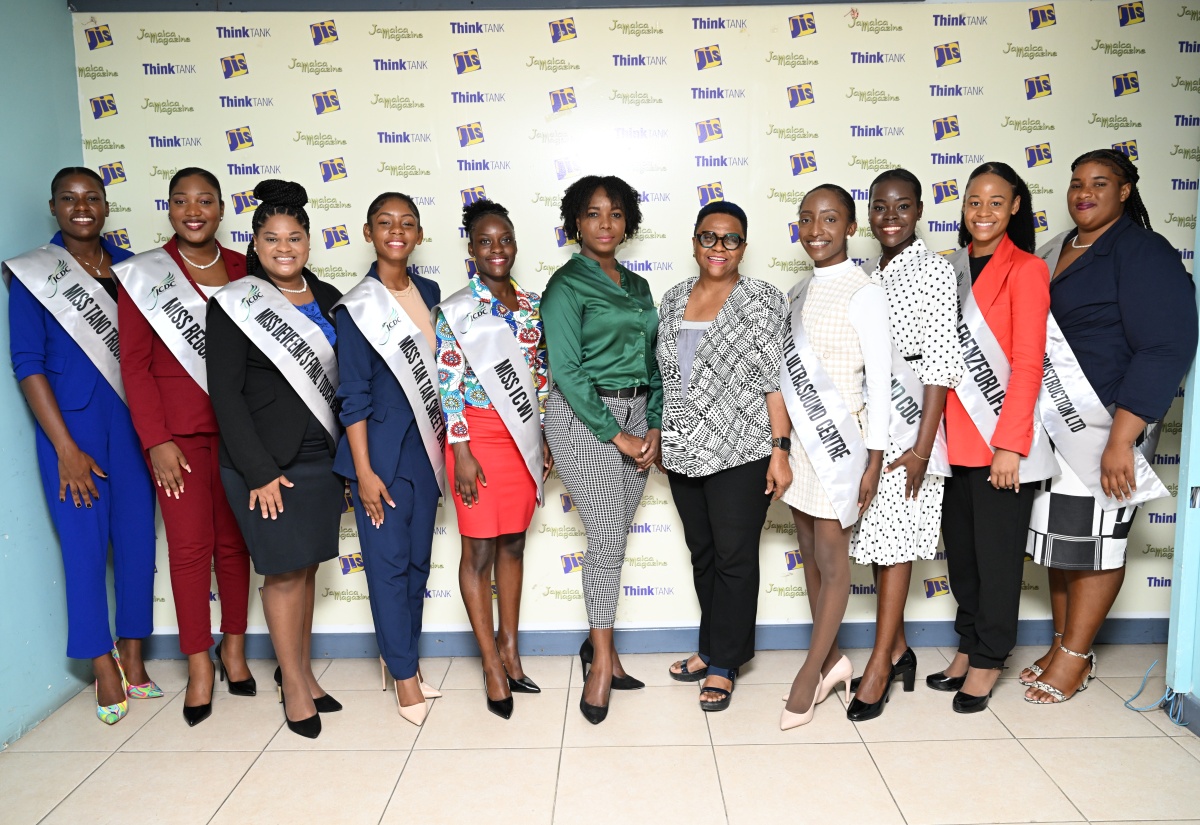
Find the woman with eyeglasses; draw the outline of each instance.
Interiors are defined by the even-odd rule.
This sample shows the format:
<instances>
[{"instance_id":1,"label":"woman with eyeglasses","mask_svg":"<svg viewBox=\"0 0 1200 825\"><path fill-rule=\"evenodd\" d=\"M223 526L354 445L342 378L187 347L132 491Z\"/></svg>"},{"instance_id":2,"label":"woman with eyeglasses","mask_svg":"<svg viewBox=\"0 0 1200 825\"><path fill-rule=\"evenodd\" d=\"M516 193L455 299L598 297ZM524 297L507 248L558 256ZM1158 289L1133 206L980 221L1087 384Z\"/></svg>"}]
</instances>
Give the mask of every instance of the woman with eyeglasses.
<instances>
[{"instance_id":1,"label":"woman with eyeglasses","mask_svg":"<svg viewBox=\"0 0 1200 825\"><path fill-rule=\"evenodd\" d=\"M693 252L700 273L668 290L660 306L657 358L663 384L662 457L692 560L694 582L701 612L697 653L670 666L671 678L691 682L703 680L698 702L703 711L722 711L729 706L738 668L754 657L759 575L758 550L767 507L790 485L792 475L788 460L790 424L780 390L783 332L789 313L784 293L770 283L740 276L739 267L746 248L747 217L737 204L717 200L700 209L694 229Z\"/></svg>"}]
</instances>

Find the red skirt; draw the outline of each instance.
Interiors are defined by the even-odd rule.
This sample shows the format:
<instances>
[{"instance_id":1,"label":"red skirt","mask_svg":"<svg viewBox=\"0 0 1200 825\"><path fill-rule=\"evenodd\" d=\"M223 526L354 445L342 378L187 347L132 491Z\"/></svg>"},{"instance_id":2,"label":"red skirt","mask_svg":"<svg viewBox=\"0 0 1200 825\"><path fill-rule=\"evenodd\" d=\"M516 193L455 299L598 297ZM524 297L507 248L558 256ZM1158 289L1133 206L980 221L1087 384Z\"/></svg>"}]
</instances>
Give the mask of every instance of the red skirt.
<instances>
[{"instance_id":1,"label":"red skirt","mask_svg":"<svg viewBox=\"0 0 1200 825\"><path fill-rule=\"evenodd\" d=\"M502 535L524 533L529 527L536 504L536 485L514 440L496 410L466 406L465 413L469 430L471 452L480 465L488 486L478 485L478 502L468 509L454 490L455 464L452 444L446 446L446 473L448 489L453 494L460 534L472 538L494 538Z\"/></svg>"}]
</instances>

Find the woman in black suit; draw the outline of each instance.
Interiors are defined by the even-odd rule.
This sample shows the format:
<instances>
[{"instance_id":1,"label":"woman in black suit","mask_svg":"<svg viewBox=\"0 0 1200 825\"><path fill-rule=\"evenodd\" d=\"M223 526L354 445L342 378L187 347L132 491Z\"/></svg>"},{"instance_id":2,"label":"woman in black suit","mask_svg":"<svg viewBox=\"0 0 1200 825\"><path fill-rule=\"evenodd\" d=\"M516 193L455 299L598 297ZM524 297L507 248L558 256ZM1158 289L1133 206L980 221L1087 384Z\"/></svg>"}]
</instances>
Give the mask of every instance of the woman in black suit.
<instances>
[{"instance_id":1,"label":"woman in black suit","mask_svg":"<svg viewBox=\"0 0 1200 825\"><path fill-rule=\"evenodd\" d=\"M299 184L276 180L261 181L253 192L260 203L252 219L254 237L247 254L247 277L227 285L208 302L207 357L209 391L219 426L221 478L258 573L266 577L261 599L279 667L275 672L288 728L311 739L320 734L320 713L341 710L341 705L322 690L311 670L310 655L317 565L336 556L344 485L331 469L339 431L333 404L337 377L332 309L341 296L340 290L319 280L305 267L309 254L309 220L304 208L308 196ZM285 699L290 696L294 706L288 712Z\"/></svg>"}]
</instances>

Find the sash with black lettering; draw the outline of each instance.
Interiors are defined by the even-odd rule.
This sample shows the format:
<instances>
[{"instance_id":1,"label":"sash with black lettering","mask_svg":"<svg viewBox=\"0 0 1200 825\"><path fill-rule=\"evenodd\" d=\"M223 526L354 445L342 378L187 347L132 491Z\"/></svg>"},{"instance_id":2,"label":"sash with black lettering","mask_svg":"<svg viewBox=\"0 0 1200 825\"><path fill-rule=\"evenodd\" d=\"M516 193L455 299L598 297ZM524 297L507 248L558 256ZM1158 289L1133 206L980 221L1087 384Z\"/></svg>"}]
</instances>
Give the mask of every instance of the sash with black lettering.
<instances>
[{"instance_id":1,"label":"sash with black lettering","mask_svg":"<svg viewBox=\"0 0 1200 825\"><path fill-rule=\"evenodd\" d=\"M1006 394L1006 388L1011 376L1011 366L1002 348L987 324L973 296L968 249L963 247L947 258L955 268L958 281L958 336L966 368L964 375L955 392L985 442L990 445ZM1060 469L1041 422L1041 411L1035 406L1033 421L1034 432L1028 456L1021 458L1018 476L1020 483L1047 479L1059 474Z\"/></svg>"},{"instance_id":2,"label":"sash with black lettering","mask_svg":"<svg viewBox=\"0 0 1200 825\"><path fill-rule=\"evenodd\" d=\"M205 362L206 328L206 298L196 291L175 262L164 249L155 249L134 256L114 266L112 271L155 332L193 380L207 393L207 372Z\"/></svg>"},{"instance_id":3,"label":"sash with black lettering","mask_svg":"<svg viewBox=\"0 0 1200 825\"><path fill-rule=\"evenodd\" d=\"M434 353L424 335L383 285L376 278L366 277L337 303L345 307L358 329L387 365L399 383L412 409L422 442L443 494L445 490L445 426L436 379L437 371Z\"/></svg>"},{"instance_id":4,"label":"sash with black lettering","mask_svg":"<svg viewBox=\"0 0 1200 825\"><path fill-rule=\"evenodd\" d=\"M246 336L257 347L273 362L328 433L336 440L340 434L340 427L334 406L339 377L335 352L319 326L288 301L274 285L255 276L246 276L221 288L213 298Z\"/></svg>"},{"instance_id":5,"label":"sash with black lettering","mask_svg":"<svg viewBox=\"0 0 1200 825\"><path fill-rule=\"evenodd\" d=\"M925 386L904 356L893 345L892 354L891 409L889 420L889 432L892 439L899 446L909 445L907 449L912 449L917 440L923 408ZM944 422L938 427L927 468L927 475L951 476Z\"/></svg>"},{"instance_id":6,"label":"sash with black lettering","mask_svg":"<svg viewBox=\"0 0 1200 825\"><path fill-rule=\"evenodd\" d=\"M122 401L126 400L120 370L116 304L99 282L84 270L64 247L48 244L3 262L2 272L6 287L15 275L71 337L112 387Z\"/></svg>"},{"instance_id":7,"label":"sash with black lettering","mask_svg":"<svg viewBox=\"0 0 1200 825\"><path fill-rule=\"evenodd\" d=\"M1042 421L1057 453L1071 468L1105 511L1143 503L1170 495L1141 450L1134 449L1136 491L1123 502L1106 495L1101 485L1100 461L1110 435L1113 417L1089 383L1052 313L1047 319L1047 349L1043 367L1043 380L1038 402ZM1038 254L1046 261L1051 272L1056 268L1066 232L1042 247Z\"/></svg>"},{"instance_id":8,"label":"sash with black lettering","mask_svg":"<svg viewBox=\"0 0 1200 825\"><path fill-rule=\"evenodd\" d=\"M518 447L535 482L539 505L543 500L543 465L542 436L537 396L532 374L511 329L505 321L491 314L490 306L479 301L468 285L438 304L476 376Z\"/></svg>"},{"instance_id":9,"label":"sash with black lettering","mask_svg":"<svg viewBox=\"0 0 1200 825\"><path fill-rule=\"evenodd\" d=\"M858 521L858 497L861 480L868 461L867 450L856 421L809 343L802 321L802 312L811 278L793 287L789 295L791 306L791 322L785 335L781 373L781 391L794 429L843 527L849 527Z\"/></svg>"}]
</instances>

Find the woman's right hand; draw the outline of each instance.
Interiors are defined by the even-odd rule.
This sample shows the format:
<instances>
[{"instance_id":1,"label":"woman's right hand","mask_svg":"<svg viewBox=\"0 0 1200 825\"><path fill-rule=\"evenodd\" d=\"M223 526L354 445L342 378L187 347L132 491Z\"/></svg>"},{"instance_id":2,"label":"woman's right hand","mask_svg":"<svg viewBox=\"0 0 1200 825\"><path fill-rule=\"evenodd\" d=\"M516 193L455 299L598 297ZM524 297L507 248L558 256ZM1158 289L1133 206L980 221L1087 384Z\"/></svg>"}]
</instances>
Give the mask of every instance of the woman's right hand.
<instances>
[{"instance_id":1,"label":"woman's right hand","mask_svg":"<svg viewBox=\"0 0 1200 825\"><path fill-rule=\"evenodd\" d=\"M249 509L253 510L257 507L261 509L263 518L277 519L279 513L284 511L280 486L291 488L295 486L284 475L280 475L278 478L261 487L250 490L249 498Z\"/></svg>"},{"instance_id":2,"label":"woman's right hand","mask_svg":"<svg viewBox=\"0 0 1200 825\"><path fill-rule=\"evenodd\" d=\"M65 503L68 490L76 507L85 506L90 509L94 498L99 500L99 494L92 477L93 473L102 478L107 478L106 474L89 455L85 453L73 443L58 453L58 469L60 481L59 500Z\"/></svg>"},{"instance_id":3,"label":"woman's right hand","mask_svg":"<svg viewBox=\"0 0 1200 825\"><path fill-rule=\"evenodd\" d=\"M356 472L360 502L371 521L372 525L378 529L383 523L385 513L381 501L393 508L396 506L389 493L386 486L373 470L368 469L363 472Z\"/></svg>"},{"instance_id":4,"label":"woman's right hand","mask_svg":"<svg viewBox=\"0 0 1200 825\"><path fill-rule=\"evenodd\" d=\"M621 453L638 462L642 461L644 440L628 433L624 431L620 431L611 441Z\"/></svg>"},{"instance_id":5,"label":"woman's right hand","mask_svg":"<svg viewBox=\"0 0 1200 825\"><path fill-rule=\"evenodd\" d=\"M454 484L455 492L469 509L479 502L478 485L488 486L481 466L470 450L469 441L455 443L452 447L455 461L455 475Z\"/></svg>"},{"instance_id":6,"label":"woman's right hand","mask_svg":"<svg viewBox=\"0 0 1200 825\"><path fill-rule=\"evenodd\" d=\"M178 499L184 491L184 482L181 470L192 472L186 458L174 441L168 441L150 448L149 455L156 483L160 487L165 488L168 495Z\"/></svg>"}]
</instances>

